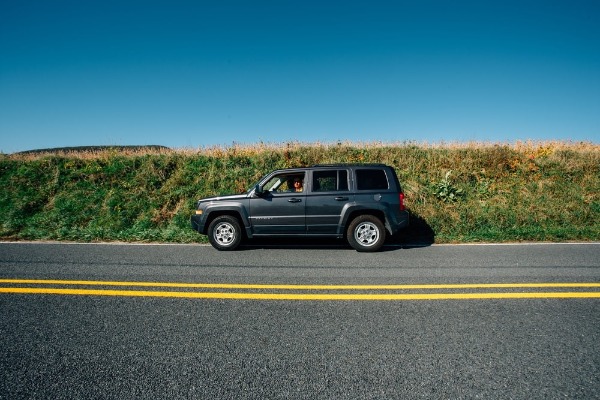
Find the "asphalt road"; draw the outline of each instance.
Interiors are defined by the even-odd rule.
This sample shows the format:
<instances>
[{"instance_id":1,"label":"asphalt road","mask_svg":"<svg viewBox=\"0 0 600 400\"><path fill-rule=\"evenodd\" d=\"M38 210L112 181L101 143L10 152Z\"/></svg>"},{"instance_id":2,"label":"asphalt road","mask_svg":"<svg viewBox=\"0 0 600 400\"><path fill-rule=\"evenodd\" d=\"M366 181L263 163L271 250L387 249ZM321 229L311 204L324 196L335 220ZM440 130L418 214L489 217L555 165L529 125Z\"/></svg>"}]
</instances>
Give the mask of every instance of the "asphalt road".
<instances>
[{"instance_id":1,"label":"asphalt road","mask_svg":"<svg viewBox=\"0 0 600 400\"><path fill-rule=\"evenodd\" d=\"M335 243L246 247L241 251L223 254L205 246L160 246L0 243L0 399L40 398L94 398L287 399L492 398L509 399L600 398L600 244L390 247L377 254L359 254Z\"/></svg>"}]
</instances>

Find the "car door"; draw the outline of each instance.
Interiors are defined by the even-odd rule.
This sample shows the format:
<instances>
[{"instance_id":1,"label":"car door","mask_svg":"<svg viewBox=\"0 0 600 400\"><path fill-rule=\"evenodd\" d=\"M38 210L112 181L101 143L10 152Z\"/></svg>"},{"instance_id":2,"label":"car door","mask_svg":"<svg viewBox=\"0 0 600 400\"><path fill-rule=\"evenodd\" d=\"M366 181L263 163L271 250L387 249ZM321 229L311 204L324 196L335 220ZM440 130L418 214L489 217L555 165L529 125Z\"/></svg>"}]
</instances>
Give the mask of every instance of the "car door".
<instances>
[{"instance_id":1,"label":"car door","mask_svg":"<svg viewBox=\"0 0 600 400\"><path fill-rule=\"evenodd\" d=\"M249 202L249 216L252 226L253 234L258 235L273 235L304 234L306 231L305 214L306 200L306 190L299 191L295 190L292 182L299 179L304 183L305 172L297 172L291 173L287 173L275 175L267 180L264 185L263 193L254 195Z\"/></svg>"},{"instance_id":2,"label":"car door","mask_svg":"<svg viewBox=\"0 0 600 400\"><path fill-rule=\"evenodd\" d=\"M346 204L350 202L354 201L354 196L349 190L349 183L348 178L350 175L348 170L343 168L337 169L316 169L311 173L309 191L306 198L306 222L308 234L337 234L340 226L341 215Z\"/></svg>"}]
</instances>

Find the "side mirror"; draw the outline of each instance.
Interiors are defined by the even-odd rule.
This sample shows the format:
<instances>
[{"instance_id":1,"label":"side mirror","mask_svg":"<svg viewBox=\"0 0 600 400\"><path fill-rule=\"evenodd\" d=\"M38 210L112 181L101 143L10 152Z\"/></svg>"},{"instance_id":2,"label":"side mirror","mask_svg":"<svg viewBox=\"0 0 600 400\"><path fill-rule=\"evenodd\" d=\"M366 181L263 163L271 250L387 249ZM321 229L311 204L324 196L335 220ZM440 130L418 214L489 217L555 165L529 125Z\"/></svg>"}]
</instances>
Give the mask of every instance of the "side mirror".
<instances>
[{"instance_id":1,"label":"side mirror","mask_svg":"<svg viewBox=\"0 0 600 400\"><path fill-rule=\"evenodd\" d=\"M257 196L261 196L265 193L262 186L258 184L256 186L255 184L254 192Z\"/></svg>"}]
</instances>

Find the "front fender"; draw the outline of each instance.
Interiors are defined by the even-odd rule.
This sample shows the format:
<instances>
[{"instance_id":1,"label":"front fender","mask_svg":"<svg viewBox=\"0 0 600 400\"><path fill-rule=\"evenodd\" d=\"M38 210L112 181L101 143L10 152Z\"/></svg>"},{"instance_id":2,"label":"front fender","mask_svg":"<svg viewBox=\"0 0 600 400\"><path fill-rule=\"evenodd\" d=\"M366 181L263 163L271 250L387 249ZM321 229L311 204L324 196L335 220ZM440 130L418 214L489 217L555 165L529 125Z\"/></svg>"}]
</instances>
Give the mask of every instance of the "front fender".
<instances>
[{"instance_id":1,"label":"front fender","mask_svg":"<svg viewBox=\"0 0 600 400\"><path fill-rule=\"evenodd\" d=\"M208 222L212 220L215 216L222 215L233 215L239 217L242 224L247 232L250 231L250 221L247 209L248 204L243 204L238 201L234 202L224 202L220 201L218 202L211 202L204 208L203 217L203 223L201 227L201 233L206 234L208 229Z\"/></svg>"}]
</instances>

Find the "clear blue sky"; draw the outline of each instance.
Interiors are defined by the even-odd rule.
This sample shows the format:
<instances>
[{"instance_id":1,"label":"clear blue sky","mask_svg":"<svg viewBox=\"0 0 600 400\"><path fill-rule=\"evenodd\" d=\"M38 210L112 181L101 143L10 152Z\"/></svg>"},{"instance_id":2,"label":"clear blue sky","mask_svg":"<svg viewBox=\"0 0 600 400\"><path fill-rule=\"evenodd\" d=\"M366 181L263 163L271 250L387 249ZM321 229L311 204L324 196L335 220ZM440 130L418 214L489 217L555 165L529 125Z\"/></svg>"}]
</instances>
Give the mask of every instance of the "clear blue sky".
<instances>
[{"instance_id":1,"label":"clear blue sky","mask_svg":"<svg viewBox=\"0 0 600 400\"><path fill-rule=\"evenodd\" d=\"M67 146L156 144L179 148L259 142L414 141L454 141L579 140L600 142L600 1L528 1L298 1L284 0L140 1L110 0L95 1L11 0L0 3L0 152L8 153L30 149Z\"/></svg>"}]
</instances>

